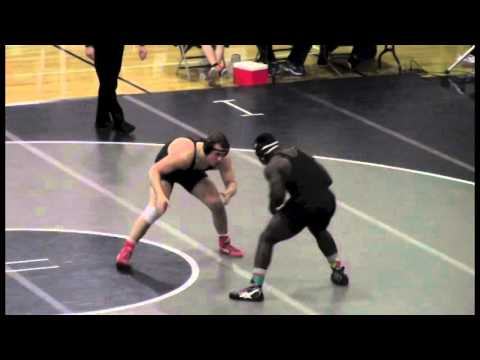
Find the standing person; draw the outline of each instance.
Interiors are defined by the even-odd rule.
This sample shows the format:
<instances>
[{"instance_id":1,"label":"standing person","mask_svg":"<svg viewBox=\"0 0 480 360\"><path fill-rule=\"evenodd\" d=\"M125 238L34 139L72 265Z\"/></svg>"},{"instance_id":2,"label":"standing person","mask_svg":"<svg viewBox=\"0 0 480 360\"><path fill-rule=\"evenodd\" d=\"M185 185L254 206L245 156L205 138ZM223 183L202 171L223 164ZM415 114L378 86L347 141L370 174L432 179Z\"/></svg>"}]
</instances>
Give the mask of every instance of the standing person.
<instances>
[{"instance_id":1,"label":"standing person","mask_svg":"<svg viewBox=\"0 0 480 360\"><path fill-rule=\"evenodd\" d=\"M129 134L135 130L135 126L125 121L123 111L117 100L116 90L117 86L117 81L121 68L124 49L124 45L115 44L86 45L85 53L90 59L94 60L96 72L99 82L98 100L95 127L101 129L108 128L113 120L113 129L121 133ZM139 56L142 61L147 57L147 51L144 45L139 45Z\"/></svg>"},{"instance_id":2,"label":"standing person","mask_svg":"<svg viewBox=\"0 0 480 360\"><path fill-rule=\"evenodd\" d=\"M214 132L205 139L196 140L186 137L175 138L164 145L156 157L155 162L148 172L150 183L150 198L145 209L135 222L128 238L116 259L117 269L127 271L130 267L130 259L136 245L155 221L165 213L169 204L169 200L174 184L178 183L208 207L212 213L214 226L218 234L219 251L223 254L233 257L240 257L244 255L243 251L233 246L228 233L227 215L225 207L238 190L231 159L228 155L230 145L225 135L219 132ZM205 172L209 170L219 170L226 189L220 193Z\"/></svg>"},{"instance_id":3,"label":"standing person","mask_svg":"<svg viewBox=\"0 0 480 360\"><path fill-rule=\"evenodd\" d=\"M274 245L281 241L291 238L307 227L315 238L322 253L327 259L332 271L331 280L334 284L342 286L348 285L348 278L339 259L335 242L327 228L336 208L335 196L329 189L332 181L327 171L310 156L295 147L281 148L278 141L270 133L263 133L256 138L254 148L257 156L262 163L266 165L264 173L270 188L270 201L269 208L273 216L260 237L255 255L253 275L251 281L252 285L238 291L230 292L229 297L234 300L255 301L264 301L262 287L267 270L270 264ZM286 192L290 193L290 198L284 203Z\"/></svg>"}]
</instances>

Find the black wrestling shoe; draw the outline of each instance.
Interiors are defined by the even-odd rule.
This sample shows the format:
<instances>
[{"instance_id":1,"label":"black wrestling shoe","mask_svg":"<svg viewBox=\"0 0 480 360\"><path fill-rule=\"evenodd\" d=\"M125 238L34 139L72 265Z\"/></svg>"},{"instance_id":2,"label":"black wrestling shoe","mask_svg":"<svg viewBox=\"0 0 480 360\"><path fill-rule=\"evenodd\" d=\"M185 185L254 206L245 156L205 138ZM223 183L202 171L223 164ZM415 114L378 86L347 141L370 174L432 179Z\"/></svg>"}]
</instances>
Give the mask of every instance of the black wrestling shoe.
<instances>
[{"instance_id":1,"label":"black wrestling shoe","mask_svg":"<svg viewBox=\"0 0 480 360\"><path fill-rule=\"evenodd\" d=\"M341 286L347 286L349 282L349 280L348 276L344 273L345 267L342 267L338 268L330 268L332 269L332 273L330 278L332 282L336 285Z\"/></svg>"},{"instance_id":2,"label":"black wrestling shoe","mask_svg":"<svg viewBox=\"0 0 480 360\"><path fill-rule=\"evenodd\" d=\"M233 300L247 301L254 302L260 302L264 300L263 292L261 287L257 285L252 285L239 291L237 292L234 291L229 293L229 298Z\"/></svg>"}]
</instances>

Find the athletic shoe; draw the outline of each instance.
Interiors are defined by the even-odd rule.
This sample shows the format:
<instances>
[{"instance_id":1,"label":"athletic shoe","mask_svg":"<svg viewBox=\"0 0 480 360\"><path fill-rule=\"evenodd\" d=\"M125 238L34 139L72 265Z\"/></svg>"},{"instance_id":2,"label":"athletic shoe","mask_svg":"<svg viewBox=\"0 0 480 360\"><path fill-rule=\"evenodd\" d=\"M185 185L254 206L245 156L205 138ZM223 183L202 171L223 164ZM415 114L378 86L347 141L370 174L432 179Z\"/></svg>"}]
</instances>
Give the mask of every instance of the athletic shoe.
<instances>
[{"instance_id":1,"label":"athletic shoe","mask_svg":"<svg viewBox=\"0 0 480 360\"><path fill-rule=\"evenodd\" d=\"M283 70L295 76L305 76L306 73L303 65L296 65L290 62L291 61L287 61L281 65Z\"/></svg>"},{"instance_id":2,"label":"athletic shoe","mask_svg":"<svg viewBox=\"0 0 480 360\"><path fill-rule=\"evenodd\" d=\"M134 244L128 241L127 240L119 253L116 258L116 265L118 270L130 270L130 259L133 253L134 248Z\"/></svg>"},{"instance_id":3,"label":"athletic shoe","mask_svg":"<svg viewBox=\"0 0 480 360\"><path fill-rule=\"evenodd\" d=\"M220 237L219 240L219 249L220 253L233 257L242 257L244 256L244 252L240 249L239 249L232 245L229 237Z\"/></svg>"},{"instance_id":4,"label":"athletic shoe","mask_svg":"<svg viewBox=\"0 0 480 360\"><path fill-rule=\"evenodd\" d=\"M213 87L214 86L216 85L216 82L219 77L219 73L216 67L214 66L210 68L207 74L208 85Z\"/></svg>"},{"instance_id":5,"label":"athletic shoe","mask_svg":"<svg viewBox=\"0 0 480 360\"><path fill-rule=\"evenodd\" d=\"M229 293L229 298L233 300L247 301L252 302L260 302L264 300L263 292L261 287L257 285L253 285L246 288L242 289L237 292L234 291Z\"/></svg>"},{"instance_id":6,"label":"athletic shoe","mask_svg":"<svg viewBox=\"0 0 480 360\"><path fill-rule=\"evenodd\" d=\"M349 280L348 276L344 273L345 268L344 266L342 267L334 267L336 268L331 267L332 271L331 277L331 281L336 285L341 286L347 286L349 282Z\"/></svg>"}]
</instances>

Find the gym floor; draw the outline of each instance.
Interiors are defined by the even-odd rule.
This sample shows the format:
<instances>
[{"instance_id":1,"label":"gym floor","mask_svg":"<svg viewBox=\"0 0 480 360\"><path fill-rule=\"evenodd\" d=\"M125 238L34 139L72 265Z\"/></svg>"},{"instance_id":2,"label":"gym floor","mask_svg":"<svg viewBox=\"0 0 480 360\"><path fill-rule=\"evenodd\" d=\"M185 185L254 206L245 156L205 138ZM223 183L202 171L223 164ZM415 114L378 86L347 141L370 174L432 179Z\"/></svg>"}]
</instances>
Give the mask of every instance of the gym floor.
<instances>
[{"instance_id":1,"label":"gym floor","mask_svg":"<svg viewBox=\"0 0 480 360\"><path fill-rule=\"evenodd\" d=\"M451 84L463 81L453 78L425 77L415 71L401 74L282 82L260 86L153 92L118 95L127 119L138 127L131 137L94 129L96 97L78 97L62 100L13 102L6 105L5 171L6 273L5 298L6 314L86 314L252 315L461 314L474 314L475 267L474 248L474 222L475 194L474 81L463 82L462 92ZM282 143L296 145L315 156L331 173L338 206L330 227L351 280L349 288L338 288L331 284L329 267L308 230L276 246L265 286L264 303L239 303L228 300L228 292L248 285L258 237L269 219L267 185L261 167L250 148L257 133L271 131ZM164 143L176 136L202 136L213 130L221 130L229 137L239 190L227 208L231 239L247 253L243 259L226 258L217 252L217 241L209 210L179 186L175 186L168 212L151 228L133 255L133 274L119 274L113 263L127 233L148 200L147 170ZM210 172L209 177L222 189L219 174Z\"/></svg>"}]
</instances>

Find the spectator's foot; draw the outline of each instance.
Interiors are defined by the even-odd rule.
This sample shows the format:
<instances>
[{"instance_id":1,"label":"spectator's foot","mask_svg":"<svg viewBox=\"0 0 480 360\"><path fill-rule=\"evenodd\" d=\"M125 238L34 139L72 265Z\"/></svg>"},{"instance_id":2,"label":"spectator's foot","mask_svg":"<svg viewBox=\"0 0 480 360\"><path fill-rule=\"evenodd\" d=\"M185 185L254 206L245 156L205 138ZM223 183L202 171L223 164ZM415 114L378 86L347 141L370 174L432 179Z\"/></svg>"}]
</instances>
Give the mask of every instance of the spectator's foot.
<instances>
[{"instance_id":1,"label":"spectator's foot","mask_svg":"<svg viewBox=\"0 0 480 360\"><path fill-rule=\"evenodd\" d=\"M121 122L114 125L114 130L124 134L129 134L135 130L135 126L125 121Z\"/></svg>"},{"instance_id":2,"label":"spectator's foot","mask_svg":"<svg viewBox=\"0 0 480 360\"><path fill-rule=\"evenodd\" d=\"M282 70L283 70L289 73L294 76L305 76L306 73L303 65L296 65L292 63L289 61L288 61L283 64L282 65Z\"/></svg>"},{"instance_id":3,"label":"spectator's foot","mask_svg":"<svg viewBox=\"0 0 480 360\"><path fill-rule=\"evenodd\" d=\"M207 77L208 85L213 87L214 86L216 85L216 81L218 80L219 76L219 72L216 66L212 66L209 70L207 74Z\"/></svg>"}]
</instances>

